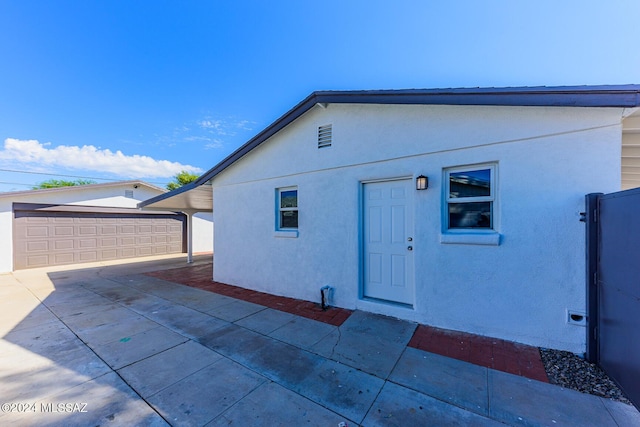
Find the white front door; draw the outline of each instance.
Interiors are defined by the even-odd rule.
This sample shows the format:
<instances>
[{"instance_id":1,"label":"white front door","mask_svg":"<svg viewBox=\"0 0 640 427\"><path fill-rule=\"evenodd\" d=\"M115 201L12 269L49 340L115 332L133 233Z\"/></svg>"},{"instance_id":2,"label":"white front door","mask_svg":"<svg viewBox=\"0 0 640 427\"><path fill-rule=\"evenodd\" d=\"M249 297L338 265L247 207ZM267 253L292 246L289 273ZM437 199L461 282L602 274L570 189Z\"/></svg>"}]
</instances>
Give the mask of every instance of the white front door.
<instances>
[{"instance_id":1,"label":"white front door","mask_svg":"<svg viewBox=\"0 0 640 427\"><path fill-rule=\"evenodd\" d=\"M413 218L413 182L409 179L369 183L364 184L363 199L363 274L364 280L363 297L372 298L411 305L414 303Z\"/></svg>"}]
</instances>

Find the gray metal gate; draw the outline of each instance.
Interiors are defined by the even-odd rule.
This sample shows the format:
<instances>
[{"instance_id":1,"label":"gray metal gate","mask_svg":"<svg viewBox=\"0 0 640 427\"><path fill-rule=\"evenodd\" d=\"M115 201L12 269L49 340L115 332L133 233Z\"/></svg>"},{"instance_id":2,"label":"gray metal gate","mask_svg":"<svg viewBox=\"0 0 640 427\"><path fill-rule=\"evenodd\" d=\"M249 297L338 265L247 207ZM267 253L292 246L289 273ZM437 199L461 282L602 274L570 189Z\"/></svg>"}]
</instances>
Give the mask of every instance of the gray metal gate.
<instances>
[{"instance_id":1,"label":"gray metal gate","mask_svg":"<svg viewBox=\"0 0 640 427\"><path fill-rule=\"evenodd\" d=\"M587 207L585 218L587 225L587 261L589 317L587 359L598 363L617 383L634 404L640 407L640 189L633 189L605 195L599 194L591 194L586 197Z\"/></svg>"}]
</instances>

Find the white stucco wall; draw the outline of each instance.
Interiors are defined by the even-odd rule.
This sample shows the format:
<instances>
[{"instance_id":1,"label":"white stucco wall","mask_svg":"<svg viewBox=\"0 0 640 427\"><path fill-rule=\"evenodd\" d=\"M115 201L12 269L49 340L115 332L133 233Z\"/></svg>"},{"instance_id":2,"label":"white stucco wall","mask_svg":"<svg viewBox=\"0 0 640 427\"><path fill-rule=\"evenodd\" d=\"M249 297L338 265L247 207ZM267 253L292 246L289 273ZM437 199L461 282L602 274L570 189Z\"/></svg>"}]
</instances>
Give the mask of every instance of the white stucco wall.
<instances>
[{"instance_id":1,"label":"white stucco wall","mask_svg":"<svg viewBox=\"0 0 640 427\"><path fill-rule=\"evenodd\" d=\"M621 110L598 108L330 105L325 110L317 106L215 178L213 184L215 234L214 277L216 281L318 302L321 287L328 284L335 289L332 304L342 307L377 312L443 328L454 329L541 346L583 353L585 346L585 327L567 324L567 309L585 312L584 224L579 221L585 193L615 191L620 188ZM429 176L429 190L414 192L414 223L415 305L408 308L364 300L360 297L361 279L360 263L361 219L360 194L362 182L386 178L415 177L421 174ZM496 230L501 234L498 246L441 243L444 198L443 168L487 162L497 162ZM298 186L299 234L297 238L275 237L276 188ZM317 126L333 124L333 147L317 150Z\"/></svg>"},{"instance_id":2,"label":"white stucco wall","mask_svg":"<svg viewBox=\"0 0 640 427\"><path fill-rule=\"evenodd\" d=\"M4 193L0 194L0 273L12 272L13 264L13 244L12 207L13 203L31 203L64 204L109 207L136 208L139 202L159 195L161 191L142 185L135 189L132 184L102 187L98 186L83 186L45 191ZM211 252L213 245L212 239L213 227L211 220L211 214L197 214L194 218L194 243L193 248L194 252ZM125 190L133 190L133 198L125 198Z\"/></svg>"},{"instance_id":3,"label":"white stucco wall","mask_svg":"<svg viewBox=\"0 0 640 427\"><path fill-rule=\"evenodd\" d=\"M214 230L213 223L213 215L210 211L206 213L198 213L193 216L193 246L192 246L194 254L203 253L208 253L213 252L213 244L214 240L213 235Z\"/></svg>"}]
</instances>

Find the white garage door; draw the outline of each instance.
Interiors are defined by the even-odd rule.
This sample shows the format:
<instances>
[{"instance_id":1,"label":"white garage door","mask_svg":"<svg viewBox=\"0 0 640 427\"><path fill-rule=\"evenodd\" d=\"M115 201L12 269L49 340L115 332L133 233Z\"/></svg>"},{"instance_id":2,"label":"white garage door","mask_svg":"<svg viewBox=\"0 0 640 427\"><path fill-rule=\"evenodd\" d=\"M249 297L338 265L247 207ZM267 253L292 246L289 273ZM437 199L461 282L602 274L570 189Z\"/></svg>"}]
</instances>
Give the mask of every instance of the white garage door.
<instances>
[{"instance_id":1,"label":"white garage door","mask_svg":"<svg viewBox=\"0 0 640 427\"><path fill-rule=\"evenodd\" d=\"M57 205L14 204L14 225L13 230L14 252L14 270L58 265L121 259L164 254L181 253L185 251L184 242L185 217L181 214L167 213L142 213L135 209L85 207L81 206Z\"/></svg>"}]
</instances>

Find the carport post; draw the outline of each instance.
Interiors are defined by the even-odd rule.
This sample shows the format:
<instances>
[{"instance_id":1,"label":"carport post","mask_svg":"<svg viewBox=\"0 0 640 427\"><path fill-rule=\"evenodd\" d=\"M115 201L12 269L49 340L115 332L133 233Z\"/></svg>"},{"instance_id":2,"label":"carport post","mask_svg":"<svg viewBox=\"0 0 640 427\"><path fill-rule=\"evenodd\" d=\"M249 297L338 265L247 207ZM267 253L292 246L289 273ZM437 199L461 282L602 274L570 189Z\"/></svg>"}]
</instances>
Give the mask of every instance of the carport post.
<instances>
[{"instance_id":1,"label":"carport post","mask_svg":"<svg viewBox=\"0 0 640 427\"><path fill-rule=\"evenodd\" d=\"M187 263L193 263L193 226L192 228L193 222L193 215L197 212L192 210L183 211L187 216Z\"/></svg>"}]
</instances>

